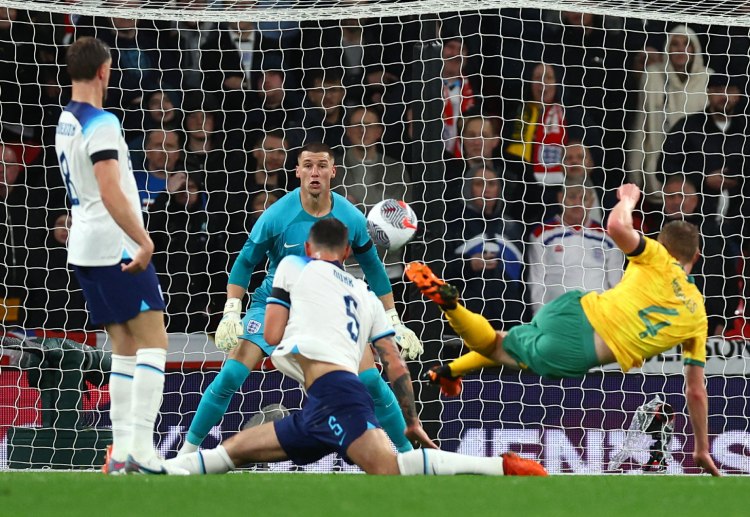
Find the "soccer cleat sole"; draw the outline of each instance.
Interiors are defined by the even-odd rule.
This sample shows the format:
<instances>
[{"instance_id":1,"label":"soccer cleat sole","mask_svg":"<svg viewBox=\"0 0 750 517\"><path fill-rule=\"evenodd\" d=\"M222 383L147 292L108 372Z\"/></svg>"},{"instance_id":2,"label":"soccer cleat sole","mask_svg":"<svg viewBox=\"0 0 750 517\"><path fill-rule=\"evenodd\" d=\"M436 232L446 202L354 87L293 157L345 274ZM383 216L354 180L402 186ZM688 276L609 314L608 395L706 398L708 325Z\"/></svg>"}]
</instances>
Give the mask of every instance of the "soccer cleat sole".
<instances>
[{"instance_id":1,"label":"soccer cleat sole","mask_svg":"<svg viewBox=\"0 0 750 517\"><path fill-rule=\"evenodd\" d=\"M405 274L408 279L417 286L424 296L441 306L448 309L455 308L458 298L458 293L455 287L448 284L443 280L436 276L428 266L421 262L415 261L408 264L405 269Z\"/></svg>"},{"instance_id":2,"label":"soccer cleat sole","mask_svg":"<svg viewBox=\"0 0 750 517\"><path fill-rule=\"evenodd\" d=\"M435 366L423 375L422 378L428 381L430 384L439 385L442 394L447 397L454 397L459 396L462 391L462 379L459 377L453 377L441 375L439 371L444 366Z\"/></svg>"}]
</instances>

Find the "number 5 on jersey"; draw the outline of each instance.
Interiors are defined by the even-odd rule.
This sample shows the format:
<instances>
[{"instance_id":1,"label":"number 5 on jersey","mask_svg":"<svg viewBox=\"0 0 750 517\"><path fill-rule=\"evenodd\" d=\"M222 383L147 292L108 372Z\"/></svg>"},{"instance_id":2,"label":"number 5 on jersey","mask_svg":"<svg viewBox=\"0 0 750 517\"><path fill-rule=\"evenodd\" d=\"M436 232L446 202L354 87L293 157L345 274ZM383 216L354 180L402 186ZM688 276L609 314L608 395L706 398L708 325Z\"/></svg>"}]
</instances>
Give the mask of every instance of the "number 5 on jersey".
<instances>
[{"instance_id":1,"label":"number 5 on jersey","mask_svg":"<svg viewBox=\"0 0 750 517\"><path fill-rule=\"evenodd\" d=\"M353 341L357 342L360 330L360 324L357 317L356 311L357 307L357 303L351 295L344 295L344 301L347 315L349 318L347 325L347 329Z\"/></svg>"}]
</instances>

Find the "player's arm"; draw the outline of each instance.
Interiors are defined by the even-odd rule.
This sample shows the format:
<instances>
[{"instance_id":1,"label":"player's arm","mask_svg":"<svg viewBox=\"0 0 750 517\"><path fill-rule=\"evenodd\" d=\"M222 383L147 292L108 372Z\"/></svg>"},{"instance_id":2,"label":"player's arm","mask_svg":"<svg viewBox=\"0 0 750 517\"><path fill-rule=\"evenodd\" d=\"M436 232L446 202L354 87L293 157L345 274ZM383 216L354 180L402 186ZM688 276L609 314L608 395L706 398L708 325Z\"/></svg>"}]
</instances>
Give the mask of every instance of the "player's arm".
<instances>
[{"instance_id":1,"label":"player's arm","mask_svg":"<svg viewBox=\"0 0 750 517\"><path fill-rule=\"evenodd\" d=\"M265 212L258 220L234 263L231 269L227 286L227 296L222 319L217 327L215 338L215 342L218 348L227 352L235 348L243 331L241 322L242 300L245 294L255 267L265 256L271 244L271 226L268 222L268 218L264 219Z\"/></svg>"},{"instance_id":2,"label":"player's arm","mask_svg":"<svg viewBox=\"0 0 750 517\"><path fill-rule=\"evenodd\" d=\"M686 364L685 369L685 376L686 382L685 395L695 440L695 444L693 456L695 463L714 476L719 476L720 474L711 457L709 451L707 427L707 394L705 386L704 366L695 364Z\"/></svg>"},{"instance_id":3,"label":"player's arm","mask_svg":"<svg viewBox=\"0 0 750 517\"><path fill-rule=\"evenodd\" d=\"M413 389L410 374L404 362L392 337L388 335L374 340L373 344L378 352L382 364L404 416L407 426L405 433L411 442L418 442L427 448L438 448L427 435L422 426L417 414Z\"/></svg>"},{"instance_id":4,"label":"player's arm","mask_svg":"<svg viewBox=\"0 0 750 517\"><path fill-rule=\"evenodd\" d=\"M95 177L98 185L103 204L115 222L125 233L129 237L138 244L139 250L128 265L123 265L123 271L135 274L144 271L149 263L154 250L154 244L144 227L141 214L134 212L120 185L120 172L118 160L114 158L95 160L93 165Z\"/></svg>"},{"instance_id":5,"label":"player's arm","mask_svg":"<svg viewBox=\"0 0 750 517\"><path fill-rule=\"evenodd\" d=\"M383 264L378 256L374 245L367 235L366 230L363 230L366 241L362 246L355 246L353 250L355 258L361 266L370 287L380 300L392 325L396 331L396 339L404 357L415 359L425 351L421 342L414 332L402 323L396 310L392 288ZM361 227L366 228L364 220Z\"/></svg>"},{"instance_id":6,"label":"player's arm","mask_svg":"<svg viewBox=\"0 0 750 517\"><path fill-rule=\"evenodd\" d=\"M264 324L264 338L269 345L274 346L278 345L281 341L289 318L289 308L277 303L268 302L266 309Z\"/></svg>"},{"instance_id":7,"label":"player's arm","mask_svg":"<svg viewBox=\"0 0 750 517\"><path fill-rule=\"evenodd\" d=\"M291 305L291 291L298 278L304 263L299 257L291 256L283 259L279 264L275 274L270 295L266 300L266 310L264 324L264 338L269 345L276 346L281 342L288 322Z\"/></svg>"},{"instance_id":8,"label":"player's arm","mask_svg":"<svg viewBox=\"0 0 750 517\"><path fill-rule=\"evenodd\" d=\"M640 190L635 184L625 184L620 186L617 192L619 201L613 209L609 217L607 225L607 232L621 250L627 255L637 254L638 249L642 246L642 237L640 233L634 229L633 225L632 212L636 208L641 195Z\"/></svg>"}]
</instances>

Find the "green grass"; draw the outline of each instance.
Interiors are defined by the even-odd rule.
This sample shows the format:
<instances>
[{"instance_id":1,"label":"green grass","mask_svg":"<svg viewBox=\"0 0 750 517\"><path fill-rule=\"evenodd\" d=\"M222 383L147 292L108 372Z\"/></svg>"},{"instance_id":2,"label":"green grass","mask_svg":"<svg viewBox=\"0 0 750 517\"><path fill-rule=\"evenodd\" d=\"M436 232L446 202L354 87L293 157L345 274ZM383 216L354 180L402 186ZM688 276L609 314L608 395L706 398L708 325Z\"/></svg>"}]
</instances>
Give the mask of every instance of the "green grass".
<instances>
[{"instance_id":1,"label":"green grass","mask_svg":"<svg viewBox=\"0 0 750 517\"><path fill-rule=\"evenodd\" d=\"M732 517L750 515L750 479L741 477L716 479L704 476L555 476L548 478L495 478L472 476L442 477L369 477L362 475L270 474L241 474L218 476L175 477L131 476L116 478L95 473L14 472L0 474L0 516L84 516L138 515L163 517L172 516L256 516L279 515L301 517L330 515L395 517L415 515L465 517L484 515L514 516L601 516L605 517L670 516Z\"/></svg>"}]
</instances>

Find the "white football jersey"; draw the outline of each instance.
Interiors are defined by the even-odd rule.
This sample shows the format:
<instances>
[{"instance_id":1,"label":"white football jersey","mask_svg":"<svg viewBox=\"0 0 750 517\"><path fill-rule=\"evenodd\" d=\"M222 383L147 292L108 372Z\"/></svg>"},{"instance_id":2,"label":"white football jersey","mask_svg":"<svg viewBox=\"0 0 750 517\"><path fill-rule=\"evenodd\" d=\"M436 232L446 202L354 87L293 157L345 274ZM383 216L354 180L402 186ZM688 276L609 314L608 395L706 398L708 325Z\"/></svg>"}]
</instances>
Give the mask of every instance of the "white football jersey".
<instances>
[{"instance_id":1,"label":"white football jersey","mask_svg":"<svg viewBox=\"0 0 750 517\"><path fill-rule=\"evenodd\" d=\"M380 301L364 282L355 278L333 263L297 256L287 256L279 264L273 283L272 293L266 302L284 305L290 309L289 319L281 342L270 357L279 370L304 384L302 371L294 356L299 354L309 359L341 365L356 375L364 351L369 342L395 334Z\"/></svg>"},{"instance_id":2,"label":"white football jersey","mask_svg":"<svg viewBox=\"0 0 750 517\"><path fill-rule=\"evenodd\" d=\"M80 266L107 266L116 264L123 258L133 257L139 246L124 233L111 216L103 203L94 171L94 162L107 159L118 159L120 171L120 185L134 212L141 215L141 205L126 142L123 136L120 123L115 115L86 103L71 101L61 114L56 131L56 151L63 179L72 208L72 224L69 235L68 250L68 262Z\"/></svg>"}]
</instances>

